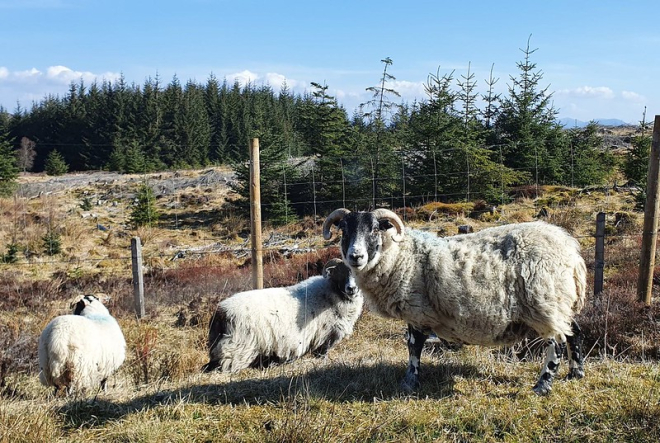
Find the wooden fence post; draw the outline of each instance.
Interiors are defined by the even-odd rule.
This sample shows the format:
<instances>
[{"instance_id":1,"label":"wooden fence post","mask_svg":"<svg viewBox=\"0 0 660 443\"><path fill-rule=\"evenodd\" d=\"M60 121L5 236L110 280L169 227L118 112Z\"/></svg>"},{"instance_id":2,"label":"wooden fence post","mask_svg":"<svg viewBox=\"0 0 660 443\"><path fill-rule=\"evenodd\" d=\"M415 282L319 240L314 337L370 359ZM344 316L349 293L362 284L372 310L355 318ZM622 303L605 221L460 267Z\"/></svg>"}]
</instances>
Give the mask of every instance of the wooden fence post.
<instances>
[{"instance_id":1,"label":"wooden fence post","mask_svg":"<svg viewBox=\"0 0 660 443\"><path fill-rule=\"evenodd\" d=\"M144 297L144 283L142 271L142 255L141 242L139 237L132 237L131 242L132 270L134 299L135 311L138 319L142 318L145 314Z\"/></svg>"},{"instance_id":2,"label":"wooden fence post","mask_svg":"<svg viewBox=\"0 0 660 443\"><path fill-rule=\"evenodd\" d=\"M252 268L253 289L259 289L263 288L263 267L262 244L261 219L260 194L260 175L259 138L253 138L250 142L250 191L251 225Z\"/></svg>"},{"instance_id":3,"label":"wooden fence post","mask_svg":"<svg viewBox=\"0 0 660 443\"><path fill-rule=\"evenodd\" d=\"M660 115L655 116L652 142L648 168L647 181L647 192L645 206L644 224L642 236L642 247L641 251L637 294L639 301L643 301L647 306L651 304L652 296L653 271L655 264L655 258L658 224L658 212L660 204L659 186L660 160Z\"/></svg>"},{"instance_id":4,"label":"wooden fence post","mask_svg":"<svg viewBox=\"0 0 660 443\"><path fill-rule=\"evenodd\" d=\"M594 284L594 295L597 296L602 292L603 288L604 255L605 222L605 213L601 212L597 213L596 226L596 231L595 238L596 242L595 249Z\"/></svg>"}]
</instances>

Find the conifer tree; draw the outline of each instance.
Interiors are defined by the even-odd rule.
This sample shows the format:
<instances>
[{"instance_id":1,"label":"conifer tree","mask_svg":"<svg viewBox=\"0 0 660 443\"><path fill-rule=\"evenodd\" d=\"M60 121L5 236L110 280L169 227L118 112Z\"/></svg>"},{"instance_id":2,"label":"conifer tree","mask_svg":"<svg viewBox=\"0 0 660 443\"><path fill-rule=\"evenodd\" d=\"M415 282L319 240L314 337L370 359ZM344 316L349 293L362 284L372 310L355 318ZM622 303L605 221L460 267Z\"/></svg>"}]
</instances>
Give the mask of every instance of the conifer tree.
<instances>
[{"instance_id":1,"label":"conifer tree","mask_svg":"<svg viewBox=\"0 0 660 443\"><path fill-rule=\"evenodd\" d=\"M381 61L384 65L382 74L378 85L366 88L366 91L372 93L372 99L360 105L361 109L369 109L364 115L373 138L368 144L372 144L369 154L373 177L372 196L372 206L379 205L382 198L395 193L400 182L399 175L400 168L399 157L393 153L394 138L392 133L387 126L388 120L395 112L398 105L392 101L391 96L400 97L399 93L388 85L397 78L388 72L388 68L394 63L391 58L387 57ZM394 179L387 181L378 179L390 176Z\"/></svg>"},{"instance_id":2,"label":"conifer tree","mask_svg":"<svg viewBox=\"0 0 660 443\"><path fill-rule=\"evenodd\" d=\"M45 166L45 170L48 175L55 176L66 174L68 170L68 166L65 161L63 157L57 150L52 150L48 155L46 159Z\"/></svg>"},{"instance_id":3,"label":"conifer tree","mask_svg":"<svg viewBox=\"0 0 660 443\"><path fill-rule=\"evenodd\" d=\"M15 154L14 154L7 129L4 125L0 125L0 196L8 196L12 194L16 188L16 179L18 176L19 171Z\"/></svg>"},{"instance_id":4,"label":"conifer tree","mask_svg":"<svg viewBox=\"0 0 660 443\"><path fill-rule=\"evenodd\" d=\"M573 186L582 187L593 184L603 184L608 177L613 173L616 165L616 161L613 155L602 147L603 143L603 139L598 133L598 127L595 121L591 121L585 128L574 128L567 131L567 136L569 140L570 150L567 151L568 158L564 159L563 164L570 165L570 174L566 173L565 183Z\"/></svg>"},{"instance_id":5,"label":"conifer tree","mask_svg":"<svg viewBox=\"0 0 660 443\"><path fill-rule=\"evenodd\" d=\"M130 215L130 221L135 228L142 226L152 226L156 224L160 216L155 203L155 196L151 187L144 181L138 188L136 199L136 203Z\"/></svg>"},{"instance_id":6,"label":"conifer tree","mask_svg":"<svg viewBox=\"0 0 660 443\"><path fill-rule=\"evenodd\" d=\"M552 94L548 92L548 87L539 90L539 84L543 77L542 73L530 59L537 49L530 49L529 39L526 48L521 50L524 55L523 60L517 63L519 77L510 76L511 83L508 87L508 96L500 100L500 111L495 124L495 129L498 136L497 142L503 144L503 155L506 166L521 171L526 171L533 182L540 183L559 183L563 181L564 166L561 161L565 156L567 144L560 125L556 121L557 112L550 102Z\"/></svg>"}]
</instances>

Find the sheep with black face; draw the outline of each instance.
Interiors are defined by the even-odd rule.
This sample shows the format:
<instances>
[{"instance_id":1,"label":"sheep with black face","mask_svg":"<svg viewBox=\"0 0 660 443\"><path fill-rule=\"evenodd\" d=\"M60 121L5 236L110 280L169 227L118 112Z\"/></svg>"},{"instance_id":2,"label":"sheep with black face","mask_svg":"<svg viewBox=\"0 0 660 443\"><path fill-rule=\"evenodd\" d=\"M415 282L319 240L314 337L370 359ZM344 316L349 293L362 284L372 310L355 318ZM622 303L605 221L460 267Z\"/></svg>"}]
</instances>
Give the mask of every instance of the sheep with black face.
<instances>
[{"instance_id":1,"label":"sheep with black face","mask_svg":"<svg viewBox=\"0 0 660 443\"><path fill-rule=\"evenodd\" d=\"M41 383L47 386L54 386L56 392L64 389L68 393L81 393L88 389L99 387L105 391L107 379L124 363L126 355L126 343L120 326L100 300L95 295L84 295L73 307L73 314L57 316L45 327L39 338L38 351Z\"/></svg>"},{"instance_id":2,"label":"sheep with black face","mask_svg":"<svg viewBox=\"0 0 660 443\"><path fill-rule=\"evenodd\" d=\"M237 293L220 302L210 324L208 343L210 361L201 370L208 372L216 369L229 372L236 372L249 367L263 367L272 363L293 361L308 353L318 356L325 356L332 347L353 332L353 328L362 311L363 298L348 267L339 259L332 259L324 267L322 276L313 276L292 286L258 289Z\"/></svg>"},{"instance_id":3,"label":"sheep with black face","mask_svg":"<svg viewBox=\"0 0 660 443\"><path fill-rule=\"evenodd\" d=\"M519 223L485 229L477 233L441 238L426 232L405 228L400 218L392 211L381 209L370 212L352 212L344 208L333 211L324 222L323 231L325 239L332 238L330 229L334 224L342 231L341 248L343 260L350 268L370 308L384 316L400 319L408 323L409 366L401 386L408 391L419 387L419 370L422 347L429 333L452 342L483 345L504 345L521 340L533 331L546 340L546 360L534 391L541 396L550 392L560 361L563 342L568 344L569 369L568 378L580 378L584 376L580 329L574 318L584 304L586 289L586 267L577 241L561 228L544 222Z\"/></svg>"}]
</instances>

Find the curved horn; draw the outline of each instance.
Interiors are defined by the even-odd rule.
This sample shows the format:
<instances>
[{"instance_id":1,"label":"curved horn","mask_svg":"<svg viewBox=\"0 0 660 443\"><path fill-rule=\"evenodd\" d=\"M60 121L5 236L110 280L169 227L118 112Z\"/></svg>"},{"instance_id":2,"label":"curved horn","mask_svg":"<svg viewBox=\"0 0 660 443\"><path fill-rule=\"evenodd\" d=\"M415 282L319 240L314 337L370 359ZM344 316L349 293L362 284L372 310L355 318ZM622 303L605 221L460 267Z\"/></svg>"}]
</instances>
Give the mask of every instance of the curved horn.
<instances>
[{"instance_id":1,"label":"curved horn","mask_svg":"<svg viewBox=\"0 0 660 443\"><path fill-rule=\"evenodd\" d=\"M402 241L404 236L404 227L403 223L397 214L390 210L382 208L380 208L373 211L374 216L378 219L386 219L391 222L394 226L398 234L393 235L392 238L393 241L398 242Z\"/></svg>"},{"instance_id":2,"label":"curved horn","mask_svg":"<svg viewBox=\"0 0 660 443\"><path fill-rule=\"evenodd\" d=\"M332 236L330 229L331 225L336 224L346 215L351 212L347 209L343 208L339 208L334 211L328 216L324 222L323 227L323 233L324 239L329 240Z\"/></svg>"}]
</instances>

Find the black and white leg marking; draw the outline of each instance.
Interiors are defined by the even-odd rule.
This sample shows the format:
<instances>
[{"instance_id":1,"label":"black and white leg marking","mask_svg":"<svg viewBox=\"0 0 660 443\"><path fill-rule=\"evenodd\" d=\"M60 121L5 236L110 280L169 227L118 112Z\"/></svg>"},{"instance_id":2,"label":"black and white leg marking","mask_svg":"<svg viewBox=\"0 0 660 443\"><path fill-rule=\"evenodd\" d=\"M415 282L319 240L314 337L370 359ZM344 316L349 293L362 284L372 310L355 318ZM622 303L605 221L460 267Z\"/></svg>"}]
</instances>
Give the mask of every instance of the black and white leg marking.
<instances>
[{"instance_id":1,"label":"black and white leg marking","mask_svg":"<svg viewBox=\"0 0 660 443\"><path fill-rule=\"evenodd\" d=\"M420 384L419 379L419 372L422 349L428 336L422 332L419 331L409 324L408 327L408 336L407 343L409 354L409 365L401 385L402 389L407 392L411 392L419 388Z\"/></svg>"},{"instance_id":2,"label":"black and white leg marking","mask_svg":"<svg viewBox=\"0 0 660 443\"><path fill-rule=\"evenodd\" d=\"M540 377L533 389L536 394L541 395L546 395L552 390L552 382L557 372L559 366L562 353L561 345L554 339L548 339L546 342L546 358L542 372Z\"/></svg>"},{"instance_id":3,"label":"black and white leg marking","mask_svg":"<svg viewBox=\"0 0 660 443\"><path fill-rule=\"evenodd\" d=\"M582 346L582 338L583 338L581 330L578 324L574 320L572 323L572 329L573 335L567 337L567 346L569 365L569 372L566 378L569 379L578 379L583 378L585 374L584 369L584 358Z\"/></svg>"}]
</instances>

